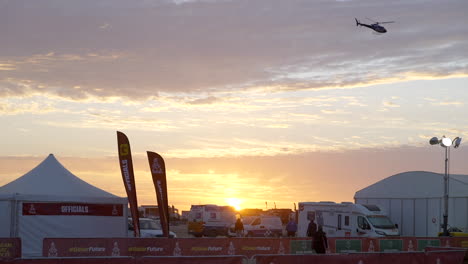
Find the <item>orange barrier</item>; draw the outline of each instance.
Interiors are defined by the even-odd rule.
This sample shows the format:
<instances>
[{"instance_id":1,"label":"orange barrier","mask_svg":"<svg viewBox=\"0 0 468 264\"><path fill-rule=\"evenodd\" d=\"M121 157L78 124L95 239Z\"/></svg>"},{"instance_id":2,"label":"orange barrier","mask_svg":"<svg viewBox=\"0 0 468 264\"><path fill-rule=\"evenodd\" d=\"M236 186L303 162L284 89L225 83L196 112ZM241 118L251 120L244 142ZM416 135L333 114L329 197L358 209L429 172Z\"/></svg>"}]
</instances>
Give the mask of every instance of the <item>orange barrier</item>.
<instances>
[{"instance_id":1,"label":"orange barrier","mask_svg":"<svg viewBox=\"0 0 468 264\"><path fill-rule=\"evenodd\" d=\"M0 260L6 260L10 259L19 258L21 257L21 239L19 238L0 238Z\"/></svg>"}]
</instances>

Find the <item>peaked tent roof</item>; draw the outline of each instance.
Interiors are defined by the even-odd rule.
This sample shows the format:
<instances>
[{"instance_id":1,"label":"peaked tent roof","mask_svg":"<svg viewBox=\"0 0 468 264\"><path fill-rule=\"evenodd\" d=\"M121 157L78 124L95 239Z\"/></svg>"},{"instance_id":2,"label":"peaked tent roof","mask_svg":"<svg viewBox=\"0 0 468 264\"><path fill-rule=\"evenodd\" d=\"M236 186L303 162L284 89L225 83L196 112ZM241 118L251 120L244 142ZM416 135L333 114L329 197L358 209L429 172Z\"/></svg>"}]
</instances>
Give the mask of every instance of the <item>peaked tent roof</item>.
<instances>
[{"instance_id":1,"label":"peaked tent roof","mask_svg":"<svg viewBox=\"0 0 468 264\"><path fill-rule=\"evenodd\" d=\"M126 198L119 197L96 187L82 180L67 170L51 153L46 159L33 169L19 178L5 185L0 187L0 196L14 196L20 199L30 200L37 199L69 201L91 200L96 201L96 197L101 202L108 202L112 200L123 202Z\"/></svg>"},{"instance_id":2,"label":"peaked tent roof","mask_svg":"<svg viewBox=\"0 0 468 264\"><path fill-rule=\"evenodd\" d=\"M422 171L410 171L391 176L371 185L356 192L354 197L355 199L366 198L386 198L438 198L443 197L444 189L444 174ZM452 175L451 173L449 183L449 197L468 197L468 175Z\"/></svg>"}]
</instances>

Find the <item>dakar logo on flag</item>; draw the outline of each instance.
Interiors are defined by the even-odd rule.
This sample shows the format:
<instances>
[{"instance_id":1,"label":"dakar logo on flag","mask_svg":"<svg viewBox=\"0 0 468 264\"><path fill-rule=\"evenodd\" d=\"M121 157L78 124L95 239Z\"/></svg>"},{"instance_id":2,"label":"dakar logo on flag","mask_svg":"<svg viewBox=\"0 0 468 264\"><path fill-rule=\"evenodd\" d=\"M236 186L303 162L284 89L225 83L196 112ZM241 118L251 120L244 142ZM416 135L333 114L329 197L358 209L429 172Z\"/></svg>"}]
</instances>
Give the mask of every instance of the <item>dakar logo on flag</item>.
<instances>
[{"instance_id":1,"label":"dakar logo on flag","mask_svg":"<svg viewBox=\"0 0 468 264\"><path fill-rule=\"evenodd\" d=\"M120 155L123 156L129 155L130 151L128 150L130 149L128 144L120 144L119 148L120 152Z\"/></svg>"},{"instance_id":2,"label":"dakar logo on flag","mask_svg":"<svg viewBox=\"0 0 468 264\"><path fill-rule=\"evenodd\" d=\"M152 172L156 174L162 174L163 172L163 171L160 165L159 164L158 159L156 158L153 159L152 168Z\"/></svg>"}]
</instances>

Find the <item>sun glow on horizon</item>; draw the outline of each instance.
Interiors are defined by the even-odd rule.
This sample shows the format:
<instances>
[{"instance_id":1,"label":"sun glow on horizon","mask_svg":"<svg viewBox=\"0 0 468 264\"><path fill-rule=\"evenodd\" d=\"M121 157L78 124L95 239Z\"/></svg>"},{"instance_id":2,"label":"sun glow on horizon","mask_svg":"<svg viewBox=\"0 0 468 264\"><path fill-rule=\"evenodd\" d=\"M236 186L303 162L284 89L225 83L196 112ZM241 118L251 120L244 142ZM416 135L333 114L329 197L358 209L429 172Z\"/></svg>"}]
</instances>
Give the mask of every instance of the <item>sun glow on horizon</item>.
<instances>
[{"instance_id":1,"label":"sun glow on horizon","mask_svg":"<svg viewBox=\"0 0 468 264\"><path fill-rule=\"evenodd\" d=\"M227 204L233 207L236 211L240 211L241 210L241 206L239 206L243 203L242 202L240 199L236 198L227 198L226 200Z\"/></svg>"}]
</instances>

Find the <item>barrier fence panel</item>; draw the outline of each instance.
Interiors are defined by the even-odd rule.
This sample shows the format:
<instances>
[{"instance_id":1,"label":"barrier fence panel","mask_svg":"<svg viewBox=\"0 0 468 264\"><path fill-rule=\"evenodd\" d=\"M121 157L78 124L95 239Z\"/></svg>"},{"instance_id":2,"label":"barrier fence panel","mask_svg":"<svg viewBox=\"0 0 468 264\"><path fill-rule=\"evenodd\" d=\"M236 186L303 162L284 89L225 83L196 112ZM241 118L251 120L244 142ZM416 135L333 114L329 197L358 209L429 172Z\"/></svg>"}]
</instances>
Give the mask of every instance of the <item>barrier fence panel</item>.
<instances>
[{"instance_id":1,"label":"barrier fence panel","mask_svg":"<svg viewBox=\"0 0 468 264\"><path fill-rule=\"evenodd\" d=\"M243 260L245 260L245 256L224 256L170 256L162 257L164 256L156 257L145 257L137 258L136 264L157 264L161 263L168 264L243 264Z\"/></svg>"},{"instance_id":2,"label":"barrier fence panel","mask_svg":"<svg viewBox=\"0 0 468 264\"><path fill-rule=\"evenodd\" d=\"M174 239L168 238L44 238L43 243L43 257L63 257L132 256L136 257L143 256L204 256L227 255L243 255L249 258L254 255L265 254L312 254L311 238L178 238ZM468 247L468 237L440 238L401 237L365 238L334 238L328 238L329 249L328 253L387 252L408 252L423 251L427 247ZM20 240L11 240L16 242L3 242L4 249L0 248L0 253L5 252L8 245L9 254L15 253L19 257L21 248Z\"/></svg>"},{"instance_id":3,"label":"barrier fence panel","mask_svg":"<svg viewBox=\"0 0 468 264\"><path fill-rule=\"evenodd\" d=\"M378 263L378 256L367 256L367 258L349 255L350 254L332 254L318 255L316 254L312 255L258 255L254 256L255 262L257 264L311 264L309 263L318 264L356 264L361 262L358 261L362 261L361 263Z\"/></svg>"},{"instance_id":4,"label":"barrier fence panel","mask_svg":"<svg viewBox=\"0 0 468 264\"><path fill-rule=\"evenodd\" d=\"M378 252L374 253L360 253L338 254L310 255L258 255L254 256L255 262L257 264L308 264L312 263L317 264L358 264L362 263L371 264L389 264L402 263L421 264L425 264L425 256L424 252L393 253L381 253ZM450 264L455 262L446 262Z\"/></svg>"},{"instance_id":5,"label":"barrier fence panel","mask_svg":"<svg viewBox=\"0 0 468 264\"><path fill-rule=\"evenodd\" d=\"M69 258L37 258L19 259L15 259L11 264L136 264L134 257L71 257Z\"/></svg>"},{"instance_id":6,"label":"barrier fence panel","mask_svg":"<svg viewBox=\"0 0 468 264\"><path fill-rule=\"evenodd\" d=\"M0 238L0 260L5 260L17 258L20 258L22 253L21 252L21 239L19 238Z\"/></svg>"},{"instance_id":7,"label":"barrier fence panel","mask_svg":"<svg viewBox=\"0 0 468 264\"><path fill-rule=\"evenodd\" d=\"M464 263L464 260L466 252L463 250L446 250L442 251L427 251L426 254L425 259L426 263L432 263L455 264L459 264Z\"/></svg>"},{"instance_id":8,"label":"barrier fence panel","mask_svg":"<svg viewBox=\"0 0 468 264\"><path fill-rule=\"evenodd\" d=\"M232 243L229 247L235 251L237 255L243 255L249 258L257 254L288 254L290 251L290 240L286 238L281 239L277 238L236 238L231 241Z\"/></svg>"}]
</instances>

